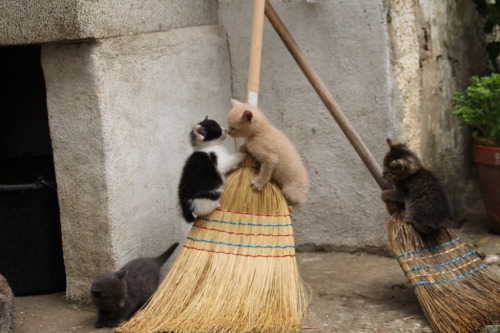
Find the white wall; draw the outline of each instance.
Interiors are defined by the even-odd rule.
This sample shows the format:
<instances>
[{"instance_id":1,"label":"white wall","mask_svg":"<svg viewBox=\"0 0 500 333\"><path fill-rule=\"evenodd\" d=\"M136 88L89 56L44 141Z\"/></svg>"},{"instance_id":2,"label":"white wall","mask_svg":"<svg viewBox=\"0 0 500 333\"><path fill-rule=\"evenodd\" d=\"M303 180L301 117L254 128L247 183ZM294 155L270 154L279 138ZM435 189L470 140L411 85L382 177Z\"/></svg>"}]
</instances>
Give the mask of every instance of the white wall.
<instances>
[{"instance_id":1,"label":"white wall","mask_svg":"<svg viewBox=\"0 0 500 333\"><path fill-rule=\"evenodd\" d=\"M175 241L183 241L188 225L181 219L177 203L177 186L184 161L191 151L187 132L206 114L222 122L230 105L230 80L229 61L224 32L216 25L171 30L167 32L138 35L100 40L94 43L51 45L44 46L42 60L47 86L47 99L60 203L64 253L66 258L67 296L73 299L86 299L91 279L99 272L115 269L134 257L157 255Z\"/></svg>"},{"instance_id":2,"label":"white wall","mask_svg":"<svg viewBox=\"0 0 500 333\"><path fill-rule=\"evenodd\" d=\"M293 140L303 158L310 173L311 185L308 202L294 219L297 242L302 249L337 249L347 251L363 249L372 250L379 249L385 245L384 227L386 219L385 206L380 199L379 188L279 38L267 20L265 24L260 95L260 106L273 122ZM285 1L272 1L273 6L334 96L377 160L381 161L386 148L385 138L395 133L392 119L394 111L391 102L392 82L384 8L381 1L319 1L313 5L301 0ZM251 23L252 2L243 0L225 0L219 2L221 22L227 32L233 71L233 93L236 98L244 99L246 90L249 36Z\"/></svg>"}]
</instances>

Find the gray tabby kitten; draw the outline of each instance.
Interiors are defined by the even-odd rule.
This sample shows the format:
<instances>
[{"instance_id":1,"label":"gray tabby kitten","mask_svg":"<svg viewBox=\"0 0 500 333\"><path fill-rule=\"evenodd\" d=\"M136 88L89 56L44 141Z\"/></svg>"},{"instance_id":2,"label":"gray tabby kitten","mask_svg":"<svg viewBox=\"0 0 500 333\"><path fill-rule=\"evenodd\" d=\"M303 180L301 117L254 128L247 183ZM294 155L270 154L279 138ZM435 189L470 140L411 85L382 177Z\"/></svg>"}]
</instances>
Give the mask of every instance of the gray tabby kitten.
<instances>
[{"instance_id":1,"label":"gray tabby kitten","mask_svg":"<svg viewBox=\"0 0 500 333\"><path fill-rule=\"evenodd\" d=\"M14 297L10 287L6 279L0 274L0 333L9 333L13 325L14 317Z\"/></svg>"},{"instance_id":2,"label":"gray tabby kitten","mask_svg":"<svg viewBox=\"0 0 500 333\"><path fill-rule=\"evenodd\" d=\"M138 258L131 261L125 265L119 270L113 273L105 273L96 277L91 287L91 297L92 301L98 309L98 318L95 324L95 328L110 327L116 327L120 322L128 320L133 314L143 306L158 287L161 267L165 263L175 250L179 243L174 243L171 247L158 257L150 258Z\"/></svg>"},{"instance_id":3,"label":"gray tabby kitten","mask_svg":"<svg viewBox=\"0 0 500 333\"><path fill-rule=\"evenodd\" d=\"M416 155L403 144L387 139L390 150L386 155L384 159L383 172L384 177L390 181L394 188L382 191L382 200L389 201L399 202L404 204L404 221L412 225L419 233L431 233L440 228L448 227L452 222L448 200L445 190L438 178L430 171L424 168Z\"/></svg>"}]
</instances>

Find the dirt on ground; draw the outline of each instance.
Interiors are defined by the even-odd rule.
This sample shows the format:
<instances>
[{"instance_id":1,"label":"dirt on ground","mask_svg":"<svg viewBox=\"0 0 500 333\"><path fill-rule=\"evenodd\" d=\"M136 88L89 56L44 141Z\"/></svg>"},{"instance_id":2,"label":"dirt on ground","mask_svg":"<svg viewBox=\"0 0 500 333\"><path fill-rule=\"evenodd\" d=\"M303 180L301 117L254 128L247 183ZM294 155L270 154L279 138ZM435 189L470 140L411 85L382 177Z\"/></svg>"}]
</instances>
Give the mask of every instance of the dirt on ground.
<instances>
[{"instance_id":1,"label":"dirt on ground","mask_svg":"<svg viewBox=\"0 0 500 333\"><path fill-rule=\"evenodd\" d=\"M337 253L298 253L297 258L302 277L310 296L310 303L303 327L302 332L313 333L393 333L397 332L416 333L433 333L427 321L412 289L395 259L376 255ZM94 307L89 305L77 305L66 302L64 292L48 295L19 297L15 299L16 311L14 333L111 333L113 329L95 329L96 311ZM457 232L463 241L477 249L478 254L487 260L491 271L500 278L500 236L489 233L480 210L474 209L463 228ZM498 326L485 328L483 333L500 333Z\"/></svg>"},{"instance_id":2,"label":"dirt on ground","mask_svg":"<svg viewBox=\"0 0 500 333\"><path fill-rule=\"evenodd\" d=\"M356 255L341 253L298 253L298 262L305 283L311 297L310 307L303 328L303 332L317 333L322 332L340 332L344 333L355 332L387 333L398 332L431 332L419 305L397 263L394 259L371 255ZM16 297L16 323L13 333L109 333L112 329L97 329L93 327L96 317L96 310L91 306L84 306L67 303L63 292L49 295Z\"/></svg>"}]
</instances>

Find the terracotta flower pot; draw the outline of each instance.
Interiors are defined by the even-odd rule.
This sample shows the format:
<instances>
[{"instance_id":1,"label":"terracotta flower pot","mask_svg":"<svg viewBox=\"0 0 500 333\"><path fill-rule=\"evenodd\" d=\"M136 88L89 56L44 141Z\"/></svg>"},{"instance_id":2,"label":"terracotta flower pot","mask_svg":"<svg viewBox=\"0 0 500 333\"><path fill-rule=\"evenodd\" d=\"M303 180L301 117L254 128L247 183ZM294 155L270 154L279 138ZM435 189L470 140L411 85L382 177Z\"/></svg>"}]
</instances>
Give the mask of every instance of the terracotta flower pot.
<instances>
[{"instance_id":1,"label":"terracotta flower pot","mask_svg":"<svg viewBox=\"0 0 500 333\"><path fill-rule=\"evenodd\" d=\"M492 233L500 234L500 147L486 146L474 143L473 148L473 159L477 167L479 179L479 184L485 206Z\"/></svg>"}]
</instances>

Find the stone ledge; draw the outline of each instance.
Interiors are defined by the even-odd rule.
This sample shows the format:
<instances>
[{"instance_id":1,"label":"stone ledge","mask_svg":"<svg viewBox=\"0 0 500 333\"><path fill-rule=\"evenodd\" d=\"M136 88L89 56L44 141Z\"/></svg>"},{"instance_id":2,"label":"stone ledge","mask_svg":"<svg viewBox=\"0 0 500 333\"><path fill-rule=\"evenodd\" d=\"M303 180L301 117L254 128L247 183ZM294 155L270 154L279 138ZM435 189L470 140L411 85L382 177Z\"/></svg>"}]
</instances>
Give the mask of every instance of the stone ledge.
<instances>
[{"instance_id":1,"label":"stone ledge","mask_svg":"<svg viewBox=\"0 0 500 333\"><path fill-rule=\"evenodd\" d=\"M0 5L0 32L0 45L14 45L83 40L97 38L104 38L163 31L185 27L217 24L217 0L193 0L146 0L142 1L126 0L99 0L95 1L81 0L1 0Z\"/></svg>"}]
</instances>

